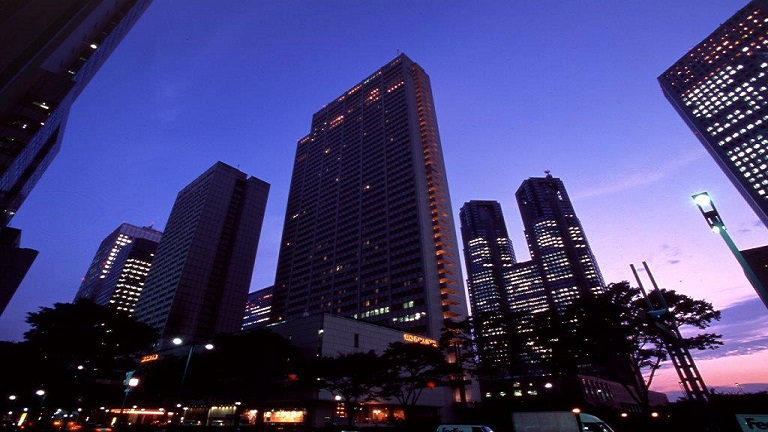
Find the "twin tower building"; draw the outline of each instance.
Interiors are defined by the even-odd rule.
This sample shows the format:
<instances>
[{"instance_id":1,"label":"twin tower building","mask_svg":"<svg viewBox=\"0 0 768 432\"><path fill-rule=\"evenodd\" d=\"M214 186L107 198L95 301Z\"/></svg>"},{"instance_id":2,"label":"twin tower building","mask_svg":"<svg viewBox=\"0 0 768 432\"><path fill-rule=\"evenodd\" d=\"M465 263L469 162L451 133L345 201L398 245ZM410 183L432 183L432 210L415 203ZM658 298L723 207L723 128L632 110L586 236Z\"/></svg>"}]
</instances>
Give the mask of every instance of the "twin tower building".
<instances>
[{"instance_id":1,"label":"twin tower building","mask_svg":"<svg viewBox=\"0 0 768 432\"><path fill-rule=\"evenodd\" d=\"M469 315L455 226L430 83L425 71L405 55L400 55L313 114L310 132L298 141L284 223L272 300L270 323L281 323L310 315L327 314L351 318L437 340L446 320L460 321ZM269 188L265 182L219 162L179 192L164 232L124 224L104 240L77 294L125 310L156 328L165 342L176 337L196 341L207 340L219 333L240 331ZM498 202L470 201L460 211L472 310L480 312L558 308L586 292L602 291L603 281L562 182L550 176L526 180L517 193L533 260L517 263ZM128 272L118 268L128 261L133 264Z\"/></svg>"}]
</instances>

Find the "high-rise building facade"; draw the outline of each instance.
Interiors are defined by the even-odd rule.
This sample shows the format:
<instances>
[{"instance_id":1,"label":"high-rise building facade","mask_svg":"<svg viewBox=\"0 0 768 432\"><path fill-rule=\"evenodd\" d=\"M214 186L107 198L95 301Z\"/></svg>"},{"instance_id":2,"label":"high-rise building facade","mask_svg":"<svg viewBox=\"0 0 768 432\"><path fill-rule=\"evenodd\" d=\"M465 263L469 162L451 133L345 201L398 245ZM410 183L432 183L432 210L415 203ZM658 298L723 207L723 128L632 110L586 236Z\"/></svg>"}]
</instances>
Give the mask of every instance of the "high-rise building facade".
<instances>
[{"instance_id":1,"label":"high-rise building facade","mask_svg":"<svg viewBox=\"0 0 768 432\"><path fill-rule=\"evenodd\" d=\"M467 276L467 285L471 310L475 325L475 339L481 360L488 366L501 366L509 363L507 354L509 349L507 338L508 329L498 319L510 310L509 299L514 287L509 284L511 279L508 275L512 270L516 262L513 246L508 234L500 204L495 201L480 201L474 200L465 203L460 210L461 231Z\"/></svg>"},{"instance_id":2,"label":"high-rise building facade","mask_svg":"<svg viewBox=\"0 0 768 432\"><path fill-rule=\"evenodd\" d=\"M127 248L137 239L146 239L156 243L160 241L162 233L150 226L144 227L135 226L124 222L101 242L75 296L75 300L84 299L96 302L100 295L105 279L115 265L115 261L122 249ZM118 272L123 270L118 264Z\"/></svg>"},{"instance_id":3,"label":"high-rise building facade","mask_svg":"<svg viewBox=\"0 0 768 432\"><path fill-rule=\"evenodd\" d=\"M4 229L0 229L0 315L2 315L15 292L39 252L32 249L20 247L20 242L21 230L7 227Z\"/></svg>"},{"instance_id":4,"label":"high-rise building facade","mask_svg":"<svg viewBox=\"0 0 768 432\"><path fill-rule=\"evenodd\" d=\"M752 0L658 77L663 93L719 166L766 226L768 226L768 115L765 111L768 105L768 59L765 54L768 49L768 0Z\"/></svg>"},{"instance_id":5,"label":"high-rise building facade","mask_svg":"<svg viewBox=\"0 0 768 432\"><path fill-rule=\"evenodd\" d=\"M751 270L764 288L768 287L768 245L742 250L740 251L744 259Z\"/></svg>"},{"instance_id":6,"label":"high-rise building facade","mask_svg":"<svg viewBox=\"0 0 768 432\"><path fill-rule=\"evenodd\" d=\"M168 340L179 337L189 344L207 340L218 334L235 332L241 330L244 309L252 275L269 188L269 184L221 162L217 163L179 192L170 215L142 293L137 303L134 315L137 319L153 326L161 335L161 347L167 345Z\"/></svg>"},{"instance_id":7,"label":"high-rise building facade","mask_svg":"<svg viewBox=\"0 0 768 432\"><path fill-rule=\"evenodd\" d=\"M242 330L248 330L262 327L269 324L273 292L273 285L259 290L255 291L248 294L243 319Z\"/></svg>"},{"instance_id":8,"label":"high-rise building facade","mask_svg":"<svg viewBox=\"0 0 768 432\"><path fill-rule=\"evenodd\" d=\"M531 260L517 263L499 202L493 201L468 201L462 208L460 214L469 297L481 361L488 367L504 370L503 374L534 374L547 373L540 368L538 357L547 355L530 326L531 317L547 311L562 311L580 297L602 293L604 283L595 259L562 181L548 174L542 178L529 178L522 183L516 195L523 222Z\"/></svg>"},{"instance_id":9,"label":"high-rise building facade","mask_svg":"<svg viewBox=\"0 0 768 432\"><path fill-rule=\"evenodd\" d=\"M429 78L422 68L402 54L314 113L310 133L298 141L275 280L272 321L279 322L314 313L332 313L437 338L446 319L464 317L467 309L447 181Z\"/></svg>"},{"instance_id":10,"label":"high-rise building facade","mask_svg":"<svg viewBox=\"0 0 768 432\"><path fill-rule=\"evenodd\" d=\"M605 285L594 255L562 181L548 173L545 177L526 179L516 191L516 197L521 214L531 259L538 267L536 278L540 278L548 307L560 311L579 297L602 293ZM522 297L510 301L515 309L520 308L529 302L542 302L529 293L520 293Z\"/></svg>"},{"instance_id":11,"label":"high-rise building facade","mask_svg":"<svg viewBox=\"0 0 768 432\"><path fill-rule=\"evenodd\" d=\"M567 307L581 298L601 294L605 287L598 266L562 181L548 173L545 177L524 180L515 194L522 217L531 260L517 263L499 202L492 201L468 201L461 209L461 225L475 337L481 368L486 374L480 379L482 393L487 399L510 394L532 403L541 396L540 388L549 382L548 392L561 399L588 400L593 381L623 389L608 363L596 358L578 358L578 367L565 374L555 366L562 360L561 354L553 349L551 343L567 335L556 330L545 332L546 328L567 329L579 319L577 315L562 316ZM606 394L610 400L614 400L613 395Z\"/></svg>"},{"instance_id":12,"label":"high-rise building facade","mask_svg":"<svg viewBox=\"0 0 768 432\"><path fill-rule=\"evenodd\" d=\"M463 205L460 211L461 229L467 273L467 284L472 314L491 313L497 314L509 309L508 298L507 274L516 262L513 246L509 237L500 204L495 201L469 201Z\"/></svg>"},{"instance_id":13,"label":"high-rise building facade","mask_svg":"<svg viewBox=\"0 0 768 432\"><path fill-rule=\"evenodd\" d=\"M102 282L101 288L95 302L124 312L129 315L133 314L154 258L158 243L152 240L137 237L131 244L124 246L116 256L111 269Z\"/></svg>"},{"instance_id":14,"label":"high-rise building facade","mask_svg":"<svg viewBox=\"0 0 768 432\"><path fill-rule=\"evenodd\" d=\"M4 240L19 238L8 225L59 150L70 107L101 66L150 4L152 0L26 0L5 2L0 7L0 114L0 247L7 259L4 264L14 263L13 267L5 270L17 276L14 283L8 278L0 282L0 297L12 297L37 254L33 250L20 248L19 244Z\"/></svg>"}]
</instances>

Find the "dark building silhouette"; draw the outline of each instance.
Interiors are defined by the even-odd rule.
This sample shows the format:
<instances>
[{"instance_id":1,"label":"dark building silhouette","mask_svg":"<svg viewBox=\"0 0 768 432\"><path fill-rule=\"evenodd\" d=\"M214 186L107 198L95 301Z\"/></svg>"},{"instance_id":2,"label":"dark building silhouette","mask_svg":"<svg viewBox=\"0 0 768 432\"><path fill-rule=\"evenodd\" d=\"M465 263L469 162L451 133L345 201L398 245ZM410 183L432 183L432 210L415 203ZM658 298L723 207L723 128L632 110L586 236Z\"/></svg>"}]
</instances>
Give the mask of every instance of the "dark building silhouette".
<instances>
[{"instance_id":1,"label":"dark building silhouette","mask_svg":"<svg viewBox=\"0 0 768 432\"><path fill-rule=\"evenodd\" d=\"M248 330L261 327L268 325L271 313L271 307L274 288L275 287L271 286L266 288L252 292L248 294L243 319L242 330Z\"/></svg>"},{"instance_id":2,"label":"dark building silhouette","mask_svg":"<svg viewBox=\"0 0 768 432\"><path fill-rule=\"evenodd\" d=\"M269 188L269 184L221 162L217 163L179 192L170 215L141 295L137 303L134 317L153 326L161 334L161 348L167 345L169 340L178 337L190 344L207 340L218 334L239 331L242 326L244 309L251 279Z\"/></svg>"},{"instance_id":3,"label":"dark building silhouette","mask_svg":"<svg viewBox=\"0 0 768 432\"><path fill-rule=\"evenodd\" d=\"M768 226L768 121L765 115L768 82L766 56L768 49L768 0L752 0L658 77L663 93L719 166L766 226Z\"/></svg>"},{"instance_id":4,"label":"dark building silhouette","mask_svg":"<svg viewBox=\"0 0 768 432\"><path fill-rule=\"evenodd\" d=\"M422 68L402 54L314 113L310 133L298 141L275 281L271 321L279 322L310 314L329 313L363 320L435 338L439 335L445 319L465 317L467 309L451 205L429 78Z\"/></svg>"},{"instance_id":5,"label":"dark building silhouette","mask_svg":"<svg viewBox=\"0 0 768 432\"><path fill-rule=\"evenodd\" d=\"M21 230L10 228L0 229L0 316L3 313L20 283L21 283L29 268L38 254L38 251L20 247L20 242Z\"/></svg>"},{"instance_id":6,"label":"dark building silhouette","mask_svg":"<svg viewBox=\"0 0 768 432\"><path fill-rule=\"evenodd\" d=\"M119 273L123 268L115 262L122 249L126 248L131 249L131 244L138 239L147 239L156 243L160 241L162 233L151 227L139 227L124 222L101 242L75 296L74 300L85 299L99 303L99 299L105 279L113 268L117 267Z\"/></svg>"},{"instance_id":7,"label":"dark building silhouette","mask_svg":"<svg viewBox=\"0 0 768 432\"><path fill-rule=\"evenodd\" d=\"M9 230L8 225L59 150L71 105L126 34L150 4L151 0L27 0L23 1L5 1L0 4L0 108L0 231ZM17 241L0 243L5 253L14 255L5 263L14 262L14 268L3 269L9 273L0 286L0 298L11 298L35 258L29 249L19 249ZM0 236L0 241L18 239L18 235L9 232ZM11 279L19 280L14 284L9 283Z\"/></svg>"},{"instance_id":8,"label":"dark building silhouette","mask_svg":"<svg viewBox=\"0 0 768 432\"><path fill-rule=\"evenodd\" d=\"M130 315L134 314L135 306L142 291L157 249L158 242L142 238L137 238L130 244L122 248L115 258L113 266L104 279L96 301L97 304L104 305L123 311Z\"/></svg>"},{"instance_id":9,"label":"dark building silhouette","mask_svg":"<svg viewBox=\"0 0 768 432\"><path fill-rule=\"evenodd\" d=\"M768 245L767 245L740 251L744 259L763 287L768 287Z\"/></svg>"}]
</instances>

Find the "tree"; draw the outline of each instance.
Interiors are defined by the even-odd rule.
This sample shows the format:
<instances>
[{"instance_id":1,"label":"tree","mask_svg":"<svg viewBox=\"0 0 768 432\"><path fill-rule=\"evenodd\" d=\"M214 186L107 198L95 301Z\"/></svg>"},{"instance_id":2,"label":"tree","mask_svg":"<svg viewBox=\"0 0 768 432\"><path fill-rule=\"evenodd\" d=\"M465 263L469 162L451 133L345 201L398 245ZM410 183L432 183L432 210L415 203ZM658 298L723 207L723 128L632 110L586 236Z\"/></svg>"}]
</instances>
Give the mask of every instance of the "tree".
<instances>
[{"instance_id":1,"label":"tree","mask_svg":"<svg viewBox=\"0 0 768 432\"><path fill-rule=\"evenodd\" d=\"M458 390L462 407L466 407L467 401L467 393L466 384L468 375L478 375L479 363L476 346L472 336L472 329L471 319L467 318L461 321L445 320L438 346L444 353L446 360L446 372L452 389Z\"/></svg>"},{"instance_id":2,"label":"tree","mask_svg":"<svg viewBox=\"0 0 768 432\"><path fill-rule=\"evenodd\" d=\"M414 408L425 389L436 387L449 372L444 353L438 347L415 343L392 342L382 355L383 365L387 378L379 394L382 397L393 398L401 405L406 415L406 420L411 420L414 414Z\"/></svg>"},{"instance_id":3,"label":"tree","mask_svg":"<svg viewBox=\"0 0 768 432\"><path fill-rule=\"evenodd\" d=\"M316 381L319 387L341 397L347 416L347 425L352 426L354 422L354 413L362 403L374 400L379 394L386 377L382 372L382 359L373 351L366 352L355 352L347 354L340 354L335 357L319 357L315 364Z\"/></svg>"},{"instance_id":4,"label":"tree","mask_svg":"<svg viewBox=\"0 0 768 432\"><path fill-rule=\"evenodd\" d=\"M600 372L610 374L611 378L623 384L644 411L648 410L648 392L656 372L669 357L668 346L670 334L666 329L678 325L687 336L672 343L682 343L688 350L711 350L722 345L720 334L696 332L705 329L713 322L720 319L720 312L714 309L711 303L701 300L697 300L673 290L660 289L658 293L664 300L666 309L657 295L643 297L640 289L631 287L627 281L609 284L603 295L582 297L562 311L542 315L536 324L541 343L549 353L548 366L556 372L569 373L598 365L603 368Z\"/></svg>"},{"instance_id":5,"label":"tree","mask_svg":"<svg viewBox=\"0 0 768 432\"><path fill-rule=\"evenodd\" d=\"M24 334L26 347L39 364L34 375L36 382L32 385L44 387L50 396L46 396L46 401L53 403L57 402L65 404L103 402L104 397L120 397L125 372L134 369L141 354L147 353L158 338L153 328L137 321L123 312L85 300L80 300L73 303L57 303L52 307L41 307L38 312L29 313L26 320L32 328Z\"/></svg>"}]
</instances>

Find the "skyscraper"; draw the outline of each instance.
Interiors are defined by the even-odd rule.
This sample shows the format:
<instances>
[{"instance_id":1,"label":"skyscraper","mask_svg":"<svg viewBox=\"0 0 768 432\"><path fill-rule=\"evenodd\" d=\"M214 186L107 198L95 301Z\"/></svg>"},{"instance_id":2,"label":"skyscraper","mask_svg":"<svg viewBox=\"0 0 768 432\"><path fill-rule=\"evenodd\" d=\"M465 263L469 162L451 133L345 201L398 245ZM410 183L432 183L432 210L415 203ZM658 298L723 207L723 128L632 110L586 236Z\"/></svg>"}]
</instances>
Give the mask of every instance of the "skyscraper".
<instances>
[{"instance_id":1,"label":"skyscraper","mask_svg":"<svg viewBox=\"0 0 768 432\"><path fill-rule=\"evenodd\" d=\"M179 337L190 343L207 340L218 334L235 332L241 329L269 188L269 184L221 162L218 162L179 192L168 220L153 263L134 313L136 318L153 326L161 334L161 345L167 344L167 340Z\"/></svg>"},{"instance_id":2,"label":"skyscraper","mask_svg":"<svg viewBox=\"0 0 768 432\"><path fill-rule=\"evenodd\" d=\"M276 274L271 321L278 322L307 314L330 313L363 320L437 338L446 318L463 318L467 311L451 205L429 78L422 68L404 55L399 56L330 102L314 114L309 134L298 141Z\"/></svg>"},{"instance_id":3,"label":"skyscraper","mask_svg":"<svg viewBox=\"0 0 768 432\"><path fill-rule=\"evenodd\" d=\"M116 256L111 269L102 281L101 288L95 302L101 305L105 305L132 315L152 264L158 244L156 241L143 238L137 238L131 244L124 246Z\"/></svg>"},{"instance_id":4,"label":"skyscraper","mask_svg":"<svg viewBox=\"0 0 768 432\"><path fill-rule=\"evenodd\" d=\"M510 310L510 295L514 288L510 283L511 279L509 275L516 262L513 246L509 237L500 204L495 201L469 201L464 204L460 211L461 232L464 250L464 257L467 273L467 282L471 311L475 325L475 338L481 360L485 365L502 367L509 364L509 351L508 336L509 330L499 319Z\"/></svg>"},{"instance_id":5,"label":"skyscraper","mask_svg":"<svg viewBox=\"0 0 768 432\"><path fill-rule=\"evenodd\" d=\"M522 182L515 195L522 217L531 260L517 263L500 206L496 201L468 201L461 209L460 217L474 329L480 362L488 376L481 378L481 391L488 398L509 394L534 400L541 394L535 389L548 384L545 391L559 397L587 401L597 382L606 389L614 388L629 400L629 396L619 382L614 382L613 358L609 363L600 358L575 357L577 366L565 372L557 369L566 358L551 343L567 338L569 329L583 317L575 313L564 317L567 307L579 299L603 293L604 285L598 266L562 181L548 173L544 178L530 178ZM614 396L606 393L607 398L600 401L615 403Z\"/></svg>"},{"instance_id":6,"label":"skyscraper","mask_svg":"<svg viewBox=\"0 0 768 432\"><path fill-rule=\"evenodd\" d=\"M500 204L495 201L468 201L460 210L461 229L467 272L467 284L472 314L489 313L500 313L509 309L507 278L505 274L511 270L516 261L513 246L509 237Z\"/></svg>"},{"instance_id":7,"label":"skyscraper","mask_svg":"<svg viewBox=\"0 0 768 432\"><path fill-rule=\"evenodd\" d=\"M765 54L768 49L768 0L752 0L657 78L666 97L730 180L766 226L768 226L768 117L765 113L768 95L768 59Z\"/></svg>"},{"instance_id":8,"label":"skyscraper","mask_svg":"<svg viewBox=\"0 0 768 432\"><path fill-rule=\"evenodd\" d=\"M0 245L6 258L5 264L13 262L15 266L4 270L17 276L13 284L10 277L0 281L0 297L11 298L35 258L35 250L19 248L19 235L10 232L9 223L59 150L70 108L78 96L108 57L150 4L152 0L26 0L5 2L0 7L0 38L2 45L0 52Z\"/></svg>"},{"instance_id":9,"label":"skyscraper","mask_svg":"<svg viewBox=\"0 0 768 432\"><path fill-rule=\"evenodd\" d=\"M114 266L116 258L123 248L128 247L137 239L147 239L156 243L160 241L162 233L150 227L139 227L124 222L101 242L75 296L75 300L84 299L96 302L100 295L104 281ZM118 265L118 272L122 271L122 267Z\"/></svg>"},{"instance_id":10,"label":"skyscraper","mask_svg":"<svg viewBox=\"0 0 768 432\"><path fill-rule=\"evenodd\" d=\"M248 294L243 319L242 330L248 330L268 325L271 313L271 308L273 292L273 285L259 290L255 291Z\"/></svg>"},{"instance_id":11,"label":"skyscraper","mask_svg":"<svg viewBox=\"0 0 768 432\"><path fill-rule=\"evenodd\" d=\"M529 178L522 183L516 194L522 217L531 260L517 263L499 202L493 201L470 201L464 204L460 213L469 294L481 359L487 366L513 370L506 373L536 373L537 364L536 356L544 352L537 348L536 335L529 330L528 321L533 315L550 310L561 311L579 297L603 292L604 284L591 249L562 182L548 173L545 178ZM511 357L522 358L517 365L511 363Z\"/></svg>"},{"instance_id":12,"label":"skyscraper","mask_svg":"<svg viewBox=\"0 0 768 432\"><path fill-rule=\"evenodd\" d=\"M0 228L0 314L1 316L10 301L17 288L23 279L38 253L36 250L20 247L20 241L21 231L17 229L7 227L4 229Z\"/></svg>"},{"instance_id":13,"label":"skyscraper","mask_svg":"<svg viewBox=\"0 0 768 432\"><path fill-rule=\"evenodd\" d=\"M559 311L581 296L602 293L605 284L583 229L561 180L548 173L544 178L530 178L524 181L516 192L516 197L521 214L531 259L536 263L548 306ZM536 301L526 293L521 302Z\"/></svg>"}]
</instances>

